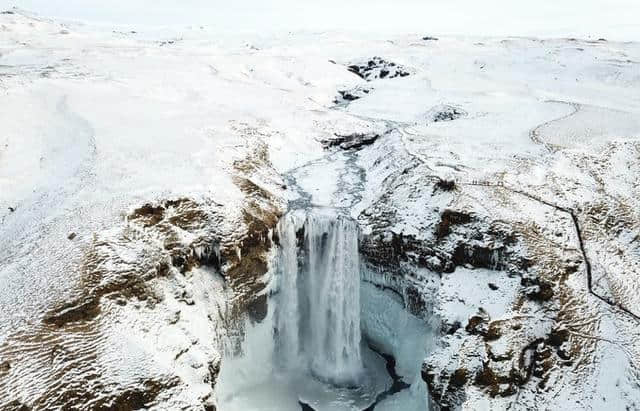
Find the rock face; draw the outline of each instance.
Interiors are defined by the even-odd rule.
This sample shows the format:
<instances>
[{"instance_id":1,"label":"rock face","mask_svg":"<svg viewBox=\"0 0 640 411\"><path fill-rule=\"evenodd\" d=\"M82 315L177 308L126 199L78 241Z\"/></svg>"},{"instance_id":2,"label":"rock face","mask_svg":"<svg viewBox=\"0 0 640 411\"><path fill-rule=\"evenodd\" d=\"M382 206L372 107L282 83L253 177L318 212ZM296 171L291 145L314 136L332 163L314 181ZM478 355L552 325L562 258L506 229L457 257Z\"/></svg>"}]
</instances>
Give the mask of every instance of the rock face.
<instances>
[{"instance_id":1,"label":"rock face","mask_svg":"<svg viewBox=\"0 0 640 411\"><path fill-rule=\"evenodd\" d=\"M420 316L439 316L442 330L439 348L423 363L422 376L437 409L475 408L479 402L499 410L510 405L532 410L551 393L562 393L586 407L583 392L567 393L559 381L579 381L596 379L591 367L607 358L596 341L608 340L608 315L614 316L620 333L634 333L635 313L625 297L616 301L609 292L597 291L592 282L593 258L603 258L611 264L627 252L603 251L601 245L609 242L611 231L605 237L585 239L593 224L600 225L602 220L592 215L594 204L614 204L597 195L589 201L579 196L580 188L569 189L557 170L550 171L546 186L513 186L507 178L497 175L484 181L469 181L468 173L434 175L430 182L424 178L435 172L437 160L415 155L398 134L390 133L385 141L380 140L367 150L385 152L385 157L372 156L369 171L389 170L382 180L381 196L359 215L366 232L361 251L375 271L384 271L396 279L384 281L405 298L405 306ZM569 160L581 179L590 180L594 172L592 165L606 152L624 152L625 163L638 168L637 145L620 142L609 144L589 161ZM415 285L425 281L417 273L426 268L440 285L436 290ZM637 231L637 222L631 223L625 210L611 222L615 226L625 219ZM617 198L624 209L634 201L626 194ZM574 157L572 153L566 152L551 163ZM612 169L606 167L596 173L611 176ZM623 269L609 265L599 273ZM408 164L406 168L391 168L392 163ZM627 339L626 348L636 345Z\"/></svg>"},{"instance_id":2,"label":"rock face","mask_svg":"<svg viewBox=\"0 0 640 411\"><path fill-rule=\"evenodd\" d=\"M281 179L271 165L265 145L257 139L255 129L238 126L231 129L245 138L253 138L242 155L230 162L229 172L241 206L235 207L217 201L221 193L157 200L132 207L115 226L90 235L75 270L79 281L70 283L67 295L21 329L3 337L0 343L0 409L113 409L168 408L216 409L215 389L226 339L237 342L242 338L242 323L246 316L258 322L266 314L265 280L272 244L270 234L283 211ZM67 238L77 241L84 237L75 233Z\"/></svg>"},{"instance_id":3,"label":"rock face","mask_svg":"<svg viewBox=\"0 0 640 411\"><path fill-rule=\"evenodd\" d=\"M418 295L404 301L408 308L427 316L437 314L442 322L441 348L424 362L422 376L436 405L441 409L453 409L487 395L494 404L507 404L522 400L522 396L540 397L560 388L553 383L560 378L587 378L590 364L598 354L593 335L597 332L592 321L587 320L610 310L624 322L634 322L633 316L624 312L628 308L601 302L590 294L580 232L576 232L570 213L555 212L553 207L505 186L487 187L491 192L485 199L501 192L512 198L507 207L513 207L514 202L525 202L528 209L550 209L549 221L532 222L516 217L506 208L491 200L491 215L462 199L469 189L478 196L485 186L455 184L455 189L443 192L430 184L413 184L423 177L422 167L418 166L407 172L397 171L401 184L390 175L386 181L396 189L383 192L388 196L361 213L361 221L371 227L361 249L369 264L398 277L396 290L402 295ZM441 211L433 210L434 216L417 230L398 214L400 210L410 212L412 202L423 196L438 196L448 207ZM440 278L440 290L435 292L414 287L418 279L409 281L422 266ZM503 307L495 315L484 310L484 303L495 306L495 301L475 302L480 292L502 301ZM410 187L411 197L402 197L403 208L388 204L396 196L401 195L402 186ZM469 291L450 289L447 283L468 282L478 285ZM452 308L458 304L466 304L467 317L460 317ZM479 270L485 270L481 277L464 278ZM393 230L402 225L404 233ZM503 290L508 279L510 291ZM564 241L562 248L557 246L559 240ZM548 231L541 227L557 227Z\"/></svg>"},{"instance_id":4,"label":"rock face","mask_svg":"<svg viewBox=\"0 0 640 411\"><path fill-rule=\"evenodd\" d=\"M146 329L148 320L156 318L166 325L167 332L182 326L181 317L188 316L194 303L195 278L220 269L220 234L216 229L215 208L185 198L144 205L132 211L122 229L96 237L84 258L82 280L75 288L75 297L47 312L41 322L25 332L9 336L0 347L0 353L12 366L3 376L0 392L5 401L20 401L26 406L40 409L86 407L97 409L136 409L179 389L183 378L189 378L183 373L126 375L126 369L120 361L110 363L100 359L111 351L112 338L104 333L104 327L119 327L113 319ZM214 364L220 360L212 343L195 339L179 350L175 360L189 350L209 354ZM53 368L36 379L32 376L50 362ZM161 316L168 311L176 316L165 320ZM183 233L191 234L191 241L184 241Z\"/></svg>"},{"instance_id":5,"label":"rock face","mask_svg":"<svg viewBox=\"0 0 640 411\"><path fill-rule=\"evenodd\" d=\"M251 203L251 209L242 210L241 231L237 232L238 243L229 241L233 236L223 230L224 223L219 204L182 198L154 204L149 203L133 210L122 230L96 238L85 258L83 280L77 287L77 296L46 313L41 322L26 333L9 336L0 348L0 356L6 359L0 386L5 408L17 402L33 408L80 407L89 406L93 409L137 409L157 401L179 404L187 401L182 393L185 383L202 385L197 402L215 408L213 392L220 365L218 328L226 322L231 331L234 317L246 312L256 319L264 317L266 302L257 295L263 285L259 278L266 270L269 240L269 219L264 217L273 210L262 210L259 218L251 214L258 210L256 203ZM174 373L150 377L143 374L127 379L119 362L105 363L99 359L112 349L103 330L113 322L141 326L143 334L152 332L148 323L155 318L165 324L155 333L172 335L174 340L186 339L185 343L166 347ZM195 321L207 321L213 334L187 332ZM55 362L56 368L37 379L31 377L49 361ZM115 386L104 379L106 373L112 374ZM200 364L196 358L208 358L206 364ZM66 373L70 368L76 371L75 377ZM245 255L245 259L238 258L237 249ZM172 313L167 319L162 319L166 312ZM96 368L98 373L87 373ZM224 291L228 286L232 293Z\"/></svg>"},{"instance_id":6,"label":"rock face","mask_svg":"<svg viewBox=\"0 0 640 411\"><path fill-rule=\"evenodd\" d=\"M357 152L357 162L366 172L366 199L356 207L364 235L360 248L365 262L378 277L366 278L381 288L392 290L413 314L439 319L441 334L437 349L423 362L422 375L436 409L506 409L536 409L552 396L567 406L594 409L591 401L638 404L633 381L626 377L637 372L624 351L638 352L633 337L638 316L630 303L634 298L622 289L635 290L634 273L622 280L618 274L638 265L637 254L619 243L637 236L620 228L627 223L631 233L638 231L638 219L631 210L636 201L629 182L637 180L639 128L628 118L624 121L629 141L616 139L616 123L598 123L601 139L595 150L557 136L578 127L580 113L589 109L561 102L547 102L572 109L552 119L522 127L522 134L542 150L544 166L522 152L512 159L493 159L491 165L478 160L482 155L462 147L484 133L474 129L486 113L461 109L456 105L437 105L417 121L388 121L391 131ZM616 357L624 364L618 385L593 368L616 364ZM361 97L368 112L376 112L375 95ZM569 389L566 384L583 386L586 380L596 385L599 394L593 396L589 388ZM448 130L466 135L458 147L449 143L456 139ZM615 178L616 162L628 168ZM578 138L588 140L591 132L586 130ZM602 162L608 153L618 160ZM588 235L597 226L601 236ZM610 220L601 216L615 209ZM624 340L613 339L612 329ZM611 192L616 184L626 188ZM602 65L598 70L608 72L610 68ZM556 146L551 142L563 140L563 145ZM600 76L589 80L599 84Z\"/></svg>"}]
</instances>

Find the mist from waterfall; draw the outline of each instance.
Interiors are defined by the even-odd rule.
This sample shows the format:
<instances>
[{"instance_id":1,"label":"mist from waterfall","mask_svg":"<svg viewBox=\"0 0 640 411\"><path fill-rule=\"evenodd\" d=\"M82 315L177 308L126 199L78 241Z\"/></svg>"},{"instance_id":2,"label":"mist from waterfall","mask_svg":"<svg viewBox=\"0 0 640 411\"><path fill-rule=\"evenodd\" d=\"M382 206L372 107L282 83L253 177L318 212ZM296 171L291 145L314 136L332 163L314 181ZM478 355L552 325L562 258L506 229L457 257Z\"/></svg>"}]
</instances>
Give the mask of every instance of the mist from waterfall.
<instances>
[{"instance_id":1,"label":"mist from waterfall","mask_svg":"<svg viewBox=\"0 0 640 411\"><path fill-rule=\"evenodd\" d=\"M276 357L283 367L306 367L319 379L341 386L356 385L363 372L361 353L360 308L360 281L358 247L358 224L348 217L330 212L313 210L309 211L295 211L284 216L276 229L280 245L279 250L277 273L279 284L278 304L275 312L276 330L275 337Z\"/></svg>"},{"instance_id":2,"label":"mist from waterfall","mask_svg":"<svg viewBox=\"0 0 640 411\"><path fill-rule=\"evenodd\" d=\"M216 388L220 409L226 411L241 411L257 409L273 411L300 411L302 404L316 411L358 411L369 409L381 398L384 403L375 405L376 409L419 411L428 410L426 387L420 378L421 362L427 354L422 343L429 338L424 324L406 311L402 301L398 301L396 295L362 281L362 275L366 275L368 268L361 267L358 250L359 230L357 222L334 209L312 207L290 211L281 218L273 234L276 254L270 267L269 303L267 316L260 322L246 321L240 350L233 349L225 354ZM385 358L371 348L371 342L397 359L397 370L411 387L388 397L383 396L393 385Z\"/></svg>"}]
</instances>

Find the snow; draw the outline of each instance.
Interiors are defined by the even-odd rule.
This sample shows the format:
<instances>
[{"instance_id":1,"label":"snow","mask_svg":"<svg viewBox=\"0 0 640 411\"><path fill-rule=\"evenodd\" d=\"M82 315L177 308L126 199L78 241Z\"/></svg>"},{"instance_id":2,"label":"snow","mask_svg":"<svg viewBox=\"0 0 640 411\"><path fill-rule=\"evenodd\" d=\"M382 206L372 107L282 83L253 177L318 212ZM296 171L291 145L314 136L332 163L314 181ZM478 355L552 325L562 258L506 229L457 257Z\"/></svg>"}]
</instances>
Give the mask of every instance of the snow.
<instances>
[{"instance_id":1,"label":"snow","mask_svg":"<svg viewBox=\"0 0 640 411\"><path fill-rule=\"evenodd\" d=\"M575 37L593 38L604 37L615 39L639 40L640 30L636 17L640 12L639 4L632 0L611 0L606 2L599 0L571 0L560 3L550 0L516 3L505 0L488 0L480 3L469 0L451 2L408 0L393 2L356 0L348 2L329 0L321 2L297 2L293 0L275 0L266 3L254 0L243 0L231 3L218 0L190 0L186 3L167 0L150 2L141 0L134 1L116 0L107 4L97 1L63 0L1 0L0 9L16 6L44 15L65 19L87 21L94 24L111 25L116 24L129 27L150 26L197 26L210 25L224 31L247 32L310 30L353 30L386 33L426 31L430 35L518 36Z\"/></svg>"},{"instance_id":2,"label":"snow","mask_svg":"<svg viewBox=\"0 0 640 411\"><path fill-rule=\"evenodd\" d=\"M444 209L462 210L484 223L504 224L522 235L516 251L538 263L530 272L555 282L569 260L583 261L570 215L537 199L575 209L594 270L594 287L632 310L638 306L638 136L640 132L640 46L639 5L636 1L507 3L503 1L443 3L342 3L327 16L327 3L218 4L193 1L189 7L164 0L151 6L145 2L88 3L1 0L0 10L15 6L65 20L52 20L22 11L0 16L0 345L38 326L45 311L76 292L81 283L86 254L97 243L119 258L102 262L109 273L154 261L166 240L162 234L132 230L124 216L145 203L185 197L216 205L222 232L241 231L241 209L249 202L233 180L241 173L269 191L276 201L301 199L306 193L314 205L342 207L362 224L366 236L382 221L391 232L431 244ZM424 358L434 354L437 365L476 368L486 352L505 354L546 335L557 324L569 327L576 354L574 369L552 368L548 391L538 391L534 381L521 388L518 398L492 398L472 384L465 387L464 409L496 409L557 398L561 407L637 407L638 324L588 293L582 262L547 304L522 299L521 278L501 270L459 266L442 276L417 269L401 279L386 271L363 273L363 330L397 357L398 371L413 387L381 402L380 409L420 409L427 390L418 375ZM218 358L228 325L223 322L231 297L217 273L196 269L183 278L179 274L153 284L165 297L156 310L102 301L105 319L98 331L79 332L78 346L89 346L117 384L133 381L145 372L177 374L185 383L168 391L175 404L190 406L206 400L246 410L246 401L275 400L274 409L298 409L296 393L308 386L308 398L323 392L325 405L336 393L314 383L308 375L284 375L270 381L271 318L247 327L245 356L226 362L213 395L206 362ZM462 325L482 307L492 318L524 325L522 331L487 344L461 330L434 343L436 326L408 313L391 292L378 292L368 281L396 288L415 285L430 298L430 321ZM406 67L411 76L365 82L345 68L377 56ZM324 150L320 142L337 134L379 132L377 141L355 153ZM372 90L357 101L333 106L338 91L366 85ZM11 376L11 385L28 394L48 382L24 374ZM254 159L254 170L239 172L237 162L251 157L264 146L269 160ZM456 180L453 194L432 188L436 177ZM451 107L461 110L458 119L434 122L438 113ZM24 369L40 373L40 355L24 361ZM175 241L191 245L197 234L177 231ZM181 301L175 290L185 290L196 303L192 306ZM389 383L382 372L372 385ZM439 36L437 41L420 39L426 34ZM51 335L65 344L63 331ZM533 199L513 190L532 192ZM374 369L385 367L378 357ZM293 178L298 186L284 187Z\"/></svg>"},{"instance_id":3,"label":"snow","mask_svg":"<svg viewBox=\"0 0 640 411\"><path fill-rule=\"evenodd\" d=\"M510 302L514 300L520 284L520 278L510 277L506 273L483 269L469 269L459 266L454 273L443 275L441 289L439 296L442 300L437 305L440 315L445 316L452 321L458 321L463 324L471 317L477 314L479 309L483 309L493 319L499 319L508 313ZM489 283L494 285L499 282L499 288L495 290L490 290Z\"/></svg>"}]
</instances>

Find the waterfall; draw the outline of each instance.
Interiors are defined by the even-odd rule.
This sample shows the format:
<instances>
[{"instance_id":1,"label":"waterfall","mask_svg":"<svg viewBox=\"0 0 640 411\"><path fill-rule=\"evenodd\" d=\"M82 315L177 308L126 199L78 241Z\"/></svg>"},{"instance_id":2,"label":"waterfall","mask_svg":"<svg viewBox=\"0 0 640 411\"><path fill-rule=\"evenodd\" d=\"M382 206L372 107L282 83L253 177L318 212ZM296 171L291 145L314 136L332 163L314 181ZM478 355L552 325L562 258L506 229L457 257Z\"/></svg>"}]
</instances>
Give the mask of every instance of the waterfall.
<instances>
[{"instance_id":1,"label":"waterfall","mask_svg":"<svg viewBox=\"0 0 640 411\"><path fill-rule=\"evenodd\" d=\"M279 302L276 320L276 326L279 344L278 349L288 357L288 364L297 364L300 353L299 336L299 315L298 292L298 270L296 228L296 220L294 214L286 214L278 224L277 229L280 245L278 264L278 269L280 281L279 290Z\"/></svg>"},{"instance_id":2,"label":"waterfall","mask_svg":"<svg viewBox=\"0 0 640 411\"><path fill-rule=\"evenodd\" d=\"M276 349L281 362L288 366L304 365L318 378L337 385L353 385L358 381L363 369L360 348L361 337L360 326L360 285L357 223L348 217L314 209L306 212L300 211L289 213L282 218L277 228L277 232L280 243L277 274L279 279L276 315Z\"/></svg>"}]
</instances>

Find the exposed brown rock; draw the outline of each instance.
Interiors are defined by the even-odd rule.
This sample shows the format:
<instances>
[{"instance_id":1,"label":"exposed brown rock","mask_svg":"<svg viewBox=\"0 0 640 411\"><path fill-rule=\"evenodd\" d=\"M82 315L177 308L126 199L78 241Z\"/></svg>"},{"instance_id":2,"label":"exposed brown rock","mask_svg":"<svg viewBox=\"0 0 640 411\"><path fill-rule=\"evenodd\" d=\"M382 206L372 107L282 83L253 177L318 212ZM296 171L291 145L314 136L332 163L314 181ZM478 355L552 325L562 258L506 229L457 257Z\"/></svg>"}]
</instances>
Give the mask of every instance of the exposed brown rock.
<instances>
[{"instance_id":1,"label":"exposed brown rock","mask_svg":"<svg viewBox=\"0 0 640 411\"><path fill-rule=\"evenodd\" d=\"M487 330L485 336L484 334L485 340L486 341L491 341L499 339L502 335L502 332L500 328L499 323L498 321L494 321L490 322Z\"/></svg>"},{"instance_id":2,"label":"exposed brown rock","mask_svg":"<svg viewBox=\"0 0 640 411\"><path fill-rule=\"evenodd\" d=\"M452 191L456 188L456 184L454 180L438 179L439 180L435 183L434 190L434 191L439 190L447 192Z\"/></svg>"},{"instance_id":3,"label":"exposed brown rock","mask_svg":"<svg viewBox=\"0 0 640 411\"><path fill-rule=\"evenodd\" d=\"M223 249L221 254L225 265L224 275L230 286L238 293L236 313L245 312L250 307L249 313L253 319L261 321L266 314L266 299L258 294L266 286L261 279L268 269L267 258L267 253L272 244L269 235L270 230L277 224L278 215L274 214L265 219L256 217L248 211L243 212L247 231L246 235L235 248L229 248Z\"/></svg>"},{"instance_id":4,"label":"exposed brown rock","mask_svg":"<svg viewBox=\"0 0 640 411\"><path fill-rule=\"evenodd\" d=\"M364 63L349 65L348 70L365 80L370 81L377 79L404 77L411 74L403 67L393 62L387 61L377 56L375 56Z\"/></svg>"},{"instance_id":5,"label":"exposed brown rock","mask_svg":"<svg viewBox=\"0 0 640 411\"><path fill-rule=\"evenodd\" d=\"M423 294L419 289L412 285L408 285L405 290L405 306L407 310L413 314L418 316L426 311L427 307L427 303Z\"/></svg>"},{"instance_id":6,"label":"exposed brown rock","mask_svg":"<svg viewBox=\"0 0 640 411\"><path fill-rule=\"evenodd\" d=\"M114 395L99 399L95 404L93 409L100 410L105 410L130 411L142 409L150 405L160 393L179 384L179 378L175 377L163 381L152 379L147 379L143 380L136 386L126 388L121 392Z\"/></svg>"},{"instance_id":7,"label":"exposed brown rock","mask_svg":"<svg viewBox=\"0 0 640 411\"><path fill-rule=\"evenodd\" d=\"M158 223L163 219L164 215L164 207L157 205L155 206L149 203L147 203L141 207L134 210L132 214L128 217L131 219L140 221L145 227L149 227L154 225Z\"/></svg>"},{"instance_id":8,"label":"exposed brown rock","mask_svg":"<svg viewBox=\"0 0 640 411\"><path fill-rule=\"evenodd\" d=\"M434 226L434 239L419 239L412 235L385 231L383 227L375 228L371 234L364 237L360 244L361 254L373 265L384 266L386 270L399 271L398 275L405 275L403 263L413 264L441 273L453 273L458 266L469 266L494 270L501 270L519 274L527 271L533 263L520 253L517 246L520 242L519 235L510 228L500 223L489 223L476 219L471 215L462 211L445 210L441 215L440 222Z\"/></svg>"},{"instance_id":9,"label":"exposed brown rock","mask_svg":"<svg viewBox=\"0 0 640 411\"><path fill-rule=\"evenodd\" d=\"M47 324L53 324L59 327L72 322L87 321L93 319L100 314L99 298L89 298L77 300L66 303L48 313L42 321Z\"/></svg>"},{"instance_id":10,"label":"exposed brown rock","mask_svg":"<svg viewBox=\"0 0 640 411\"><path fill-rule=\"evenodd\" d=\"M564 328L554 328L549 335L547 341L551 346L558 347L569 340L569 331Z\"/></svg>"},{"instance_id":11,"label":"exposed brown rock","mask_svg":"<svg viewBox=\"0 0 640 411\"><path fill-rule=\"evenodd\" d=\"M205 377L204 382L211 385L211 388L215 388L220 369L221 364L219 359L213 359L208 362L207 365L208 374Z\"/></svg>"},{"instance_id":12,"label":"exposed brown rock","mask_svg":"<svg viewBox=\"0 0 640 411\"><path fill-rule=\"evenodd\" d=\"M13 400L4 406L6 406L7 407L2 409L6 409L8 411L30 411L32 408L22 403L19 400L15 399L17 400Z\"/></svg>"},{"instance_id":13,"label":"exposed brown rock","mask_svg":"<svg viewBox=\"0 0 640 411\"><path fill-rule=\"evenodd\" d=\"M532 300L539 301L548 301L553 297L554 293L553 288L553 284L538 277L530 278L532 277L525 277L521 279L521 283L525 288L525 295Z\"/></svg>"},{"instance_id":14,"label":"exposed brown rock","mask_svg":"<svg viewBox=\"0 0 640 411\"><path fill-rule=\"evenodd\" d=\"M453 374L450 380L451 384L452 384L457 387L461 387L465 385L468 380L468 370L467 370L463 368L458 368Z\"/></svg>"},{"instance_id":15,"label":"exposed brown rock","mask_svg":"<svg viewBox=\"0 0 640 411\"><path fill-rule=\"evenodd\" d=\"M271 234L283 212L284 204L280 203L273 194L252 180L253 174L261 167L267 169L271 168L267 147L264 143L260 143L246 158L234 162L234 167L238 174L233 178L233 182L246 195L246 202L241 212L243 231L232 241L223 242L220 251L223 277L235 292L231 317L237 317L247 312L252 320L259 321L265 318L267 311L267 297L261 293L266 285L262 279L268 268L267 260L268 252L272 246ZM253 134L259 133L254 130L244 131Z\"/></svg>"},{"instance_id":16,"label":"exposed brown rock","mask_svg":"<svg viewBox=\"0 0 640 411\"><path fill-rule=\"evenodd\" d=\"M480 308L477 314L469 318L468 322L465 328L468 333L475 335L485 335L488 329L488 324L490 319L487 313L481 308Z\"/></svg>"},{"instance_id":17,"label":"exposed brown rock","mask_svg":"<svg viewBox=\"0 0 640 411\"><path fill-rule=\"evenodd\" d=\"M422 379L426 383L428 391L433 402L437 405L437 409L444 411L454 410L461 404L465 397L464 388L469 379L469 371L464 368L457 368L450 375L443 371L439 372L433 367L425 363L422 367L421 374Z\"/></svg>"},{"instance_id":18,"label":"exposed brown rock","mask_svg":"<svg viewBox=\"0 0 640 411\"><path fill-rule=\"evenodd\" d=\"M82 267L83 274L77 297L49 311L42 321L60 327L70 323L88 321L99 315L101 311L100 300L105 297L115 300L120 304L132 299L145 302L150 308L161 300L151 286L152 280L170 275L172 266L183 274L197 266L211 266L218 269L219 263L216 252L218 240L211 234L198 237L192 244L183 244L177 240L176 229L194 232L210 225L215 225L215 217L205 212L205 207L190 199L182 198L156 204L147 204L134 210L128 219L133 225L133 231L138 226L145 230L152 230L166 238L164 251L150 248L149 252L156 254L156 259L148 260L156 265L151 267L147 264L124 264L124 268L117 271L110 271L105 268L104 261L120 258L113 255L110 244L99 240L94 243L85 257L85 261ZM124 232L120 241L123 245L131 240L128 233Z\"/></svg>"},{"instance_id":19,"label":"exposed brown rock","mask_svg":"<svg viewBox=\"0 0 640 411\"><path fill-rule=\"evenodd\" d=\"M485 388L490 396L494 397L498 395L507 396L514 394L517 388L513 385L519 380L516 378L511 378L516 374L510 374L507 376L501 376L495 373L487 360L483 365L482 369L475 376L474 384Z\"/></svg>"},{"instance_id":20,"label":"exposed brown rock","mask_svg":"<svg viewBox=\"0 0 640 411\"><path fill-rule=\"evenodd\" d=\"M11 368L10 362L8 361L2 361L4 362L0 363L0 373L7 373Z\"/></svg>"},{"instance_id":21,"label":"exposed brown rock","mask_svg":"<svg viewBox=\"0 0 640 411\"><path fill-rule=\"evenodd\" d=\"M442 211L440 223L437 225L436 234L437 238L442 238L446 236L450 233L450 229L452 225L469 224L472 220L472 215L465 213L447 209L448 210Z\"/></svg>"}]
</instances>

